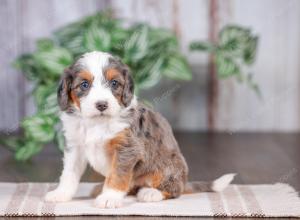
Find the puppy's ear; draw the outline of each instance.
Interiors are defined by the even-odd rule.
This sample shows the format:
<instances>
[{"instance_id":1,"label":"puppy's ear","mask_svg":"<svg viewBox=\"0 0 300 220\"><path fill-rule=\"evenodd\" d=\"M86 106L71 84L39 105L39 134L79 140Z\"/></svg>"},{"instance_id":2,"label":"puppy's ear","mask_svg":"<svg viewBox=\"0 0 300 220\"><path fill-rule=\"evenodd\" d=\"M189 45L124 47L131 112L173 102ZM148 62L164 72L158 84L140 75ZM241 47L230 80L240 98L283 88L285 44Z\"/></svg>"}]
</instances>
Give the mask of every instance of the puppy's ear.
<instances>
[{"instance_id":1,"label":"puppy's ear","mask_svg":"<svg viewBox=\"0 0 300 220\"><path fill-rule=\"evenodd\" d=\"M128 68L129 67L127 67L123 69L123 73L122 71L125 81L125 82L122 95L122 101L125 107L127 107L130 103L133 97L134 93L134 82L130 72Z\"/></svg>"},{"instance_id":2,"label":"puppy's ear","mask_svg":"<svg viewBox=\"0 0 300 220\"><path fill-rule=\"evenodd\" d=\"M68 110L70 106L70 98L69 94L71 90L72 78L72 76L70 72L70 70L69 68L65 70L60 82L57 93L58 104L59 104L61 110L64 111Z\"/></svg>"}]
</instances>

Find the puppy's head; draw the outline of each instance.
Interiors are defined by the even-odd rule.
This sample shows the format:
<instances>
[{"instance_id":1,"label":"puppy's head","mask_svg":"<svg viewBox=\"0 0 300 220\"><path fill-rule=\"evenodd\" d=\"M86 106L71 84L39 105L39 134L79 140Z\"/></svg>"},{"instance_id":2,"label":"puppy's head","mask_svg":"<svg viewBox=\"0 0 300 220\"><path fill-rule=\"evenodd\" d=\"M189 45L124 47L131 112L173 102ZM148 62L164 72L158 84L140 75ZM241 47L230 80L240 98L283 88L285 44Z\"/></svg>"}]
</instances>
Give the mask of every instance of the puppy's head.
<instances>
[{"instance_id":1,"label":"puppy's head","mask_svg":"<svg viewBox=\"0 0 300 220\"><path fill-rule=\"evenodd\" d=\"M112 117L116 115L125 108L130 105L134 95L134 86L132 77L127 66L118 59L107 53L99 52L91 52L85 54L78 59L73 65L66 69L61 80L58 91L58 102L61 110L70 113L76 112L80 114L84 117L88 117L92 118L97 117L103 117L108 116Z\"/></svg>"}]
</instances>

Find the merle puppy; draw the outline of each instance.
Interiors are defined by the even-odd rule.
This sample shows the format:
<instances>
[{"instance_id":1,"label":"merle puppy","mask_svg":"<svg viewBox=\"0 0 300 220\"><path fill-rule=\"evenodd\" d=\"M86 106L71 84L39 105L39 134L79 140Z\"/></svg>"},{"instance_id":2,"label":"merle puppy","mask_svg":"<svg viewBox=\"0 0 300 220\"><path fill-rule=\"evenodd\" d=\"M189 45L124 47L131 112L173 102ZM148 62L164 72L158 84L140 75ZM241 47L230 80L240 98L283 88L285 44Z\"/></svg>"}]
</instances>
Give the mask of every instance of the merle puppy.
<instances>
[{"instance_id":1,"label":"merle puppy","mask_svg":"<svg viewBox=\"0 0 300 220\"><path fill-rule=\"evenodd\" d=\"M46 201L61 202L71 200L76 192L81 177L88 163L98 172L105 177L105 181L100 190L95 200L95 206L102 208L115 208L121 206L123 198L129 194L137 195L137 199L142 202L154 202L177 197L184 193L190 193L204 191L221 191L233 180L233 174L227 174L212 182L187 182L188 167L175 139L169 123L158 113L138 102L134 94L134 84L128 67L108 53L98 52L91 52L83 55L71 66L65 70L58 91L58 102L61 109L61 119L66 140L66 145L64 155L64 166L58 187L46 195Z\"/></svg>"}]
</instances>

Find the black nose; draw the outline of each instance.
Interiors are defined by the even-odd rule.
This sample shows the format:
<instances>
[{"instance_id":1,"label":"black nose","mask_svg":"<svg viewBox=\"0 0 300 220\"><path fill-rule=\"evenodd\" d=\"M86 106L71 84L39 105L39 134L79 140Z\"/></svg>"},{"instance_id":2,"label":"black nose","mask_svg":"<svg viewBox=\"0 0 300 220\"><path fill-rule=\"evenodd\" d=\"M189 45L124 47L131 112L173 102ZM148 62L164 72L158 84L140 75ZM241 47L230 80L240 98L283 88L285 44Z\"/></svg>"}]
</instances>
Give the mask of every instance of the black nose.
<instances>
[{"instance_id":1,"label":"black nose","mask_svg":"<svg viewBox=\"0 0 300 220\"><path fill-rule=\"evenodd\" d=\"M99 111L103 112L104 111L108 108L108 103L105 101L101 101L96 103L96 107Z\"/></svg>"}]
</instances>

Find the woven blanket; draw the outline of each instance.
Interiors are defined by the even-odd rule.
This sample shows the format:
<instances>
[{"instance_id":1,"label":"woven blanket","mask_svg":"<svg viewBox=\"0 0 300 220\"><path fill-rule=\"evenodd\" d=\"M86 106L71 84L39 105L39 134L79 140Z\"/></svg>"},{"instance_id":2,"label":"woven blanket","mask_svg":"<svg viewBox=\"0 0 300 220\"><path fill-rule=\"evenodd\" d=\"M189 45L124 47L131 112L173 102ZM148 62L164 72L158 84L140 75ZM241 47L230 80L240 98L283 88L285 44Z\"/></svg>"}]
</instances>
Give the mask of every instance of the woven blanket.
<instances>
[{"instance_id":1,"label":"woven blanket","mask_svg":"<svg viewBox=\"0 0 300 220\"><path fill-rule=\"evenodd\" d=\"M93 207L93 199L88 196L95 183L81 183L77 194L72 201L64 203L52 203L44 202L44 197L47 191L54 189L56 184L44 183L0 183L0 216L67 216L90 215L130 215L153 216L206 216L251 217L300 217L300 200L297 193L293 188L286 184L262 185L230 185L227 189L220 193L200 193L184 195L176 199L167 200L159 202L147 203L143 203L137 202L135 197L126 197L123 207L115 209L102 209Z\"/></svg>"}]
</instances>

